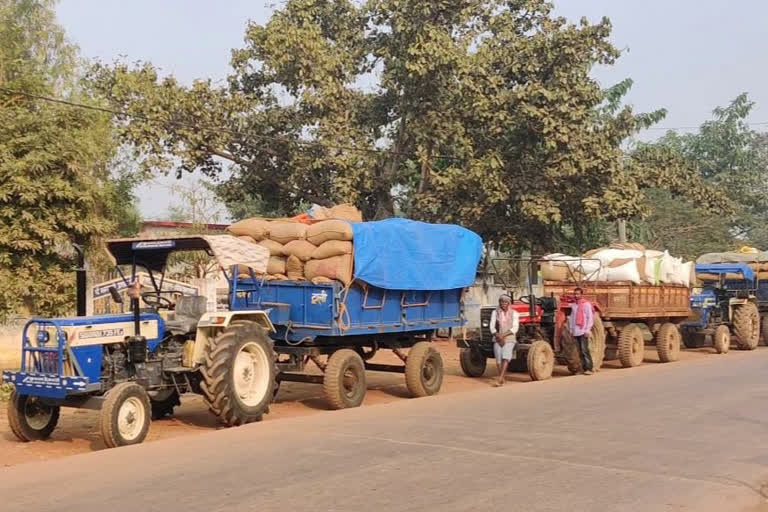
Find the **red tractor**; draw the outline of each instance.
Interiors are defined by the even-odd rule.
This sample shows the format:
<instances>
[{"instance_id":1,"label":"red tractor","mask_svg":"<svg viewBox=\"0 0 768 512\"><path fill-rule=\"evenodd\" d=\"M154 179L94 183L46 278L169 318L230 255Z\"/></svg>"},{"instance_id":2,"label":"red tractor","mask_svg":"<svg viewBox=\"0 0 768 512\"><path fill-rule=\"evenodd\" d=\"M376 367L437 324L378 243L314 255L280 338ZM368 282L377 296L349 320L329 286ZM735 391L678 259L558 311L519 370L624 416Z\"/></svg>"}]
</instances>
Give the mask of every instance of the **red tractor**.
<instances>
[{"instance_id":1,"label":"red tractor","mask_svg":"<svg viewBox=\"0 0 768 512\"><path fill-rule=\"evenodd\" d=\"M511 307L520 314L520 323L514 355L509 367L509 371L528 372L532 380L544 380L551 377L556 362L567 365L572 374L579 373L582 369L577 350L567 326L567 318L575 297L569 294L561 295L559 299L550 296L536 297L533 288L538 281L539 267L544 260L537 258L523 260L500 258L491 262L513 302ZM463 372L470 377L480 377L484 375L488 359L494 359L493 340L490 330L490 319L495 306L481 308L481 329L479 338L457 341L460 351L460 362ZM496 263L505 261L508 268L522 268L526 271L527 295L515 296ZM596 311L590 346L605 347L605 333L600 320L599 311ZM602 363L604 350L592 350L596 370ZM574 283L574 288L581 285Z\"/></svg>"}]
</instances>

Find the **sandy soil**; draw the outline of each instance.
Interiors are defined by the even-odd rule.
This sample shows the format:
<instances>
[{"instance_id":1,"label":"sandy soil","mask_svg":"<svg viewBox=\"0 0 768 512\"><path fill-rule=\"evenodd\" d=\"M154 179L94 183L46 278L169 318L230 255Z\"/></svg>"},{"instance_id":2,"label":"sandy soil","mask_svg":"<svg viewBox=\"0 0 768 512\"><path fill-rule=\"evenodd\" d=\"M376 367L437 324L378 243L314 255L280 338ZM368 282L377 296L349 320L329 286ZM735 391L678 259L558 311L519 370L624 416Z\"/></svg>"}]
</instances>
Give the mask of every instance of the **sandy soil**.
<instances>
[{"instance_id":1,"label":"sandy soil","mask_svg":"<svg viewBox=\"0 0 768 512\"><path fill-rule=\"evenodd\" d=\"M44 460L104 449L98 429L98 413L94 411L74 409L62 409L61 417L57 428L50 440L30 443L19 442L10 431L7 422L6 403L0 406L0 466L9 466L27 462ZM182 406L176 409L174 417L153 422L146 442L194 434L220 428L216 420L208 411L200 397L189 395L182 398ZM290 417L318 414L331 414L324 400L320 386L309 384L287 382L282 384L276 400L265 420L271 422ZM491 360L484 378L474 379L465 377L461 371L455 342L440 340L435 343L442 352L446 371L441 393L445 394L466 392L488 388L496 366ZM407 399L407 392L402 374L368 372L368 392L363 406L372 406L397 400ZM715 355L712 349L682 350L680 362L709 357L728 357ZM601 372L591 377L572 377L595 379L597 385L602 374L621 375L622 370L619 361L611 361L604 364ZM508 386L518 386L521 391L530 380L528 374L510 373L507 378ZM391 352L383 351L371 362L394 363L400 362ZM654 347L647 347L645 365L659 364ZM563 367L555 367L554 378L567 378L571 374ZM472 399L468 393L466 399Z\"/></svg>"}]
</instances>

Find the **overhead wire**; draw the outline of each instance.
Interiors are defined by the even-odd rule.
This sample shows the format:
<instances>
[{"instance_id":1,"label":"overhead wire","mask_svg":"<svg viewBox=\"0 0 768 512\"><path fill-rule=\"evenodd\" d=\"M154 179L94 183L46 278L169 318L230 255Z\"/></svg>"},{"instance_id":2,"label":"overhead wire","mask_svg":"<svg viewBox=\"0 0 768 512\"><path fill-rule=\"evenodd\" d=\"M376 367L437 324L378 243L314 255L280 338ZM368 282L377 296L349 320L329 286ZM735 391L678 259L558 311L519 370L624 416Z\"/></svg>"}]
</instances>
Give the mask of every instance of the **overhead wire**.
<instances>
[{"instance_id":1,"label":"overhead wire","mask_svg":"<svg viewBox=\"0 0 768 512\"><path fill-rule=\"evenodd\" d=\"M238 136L247 136L267 141L308 146L313 146L346 151L385 155L412 157L417 157L416 154L383 149L365 148L333 144L325 142L296 139L258 134L245 134L241 131L226 127L218 126L210 126L182 121L155 119L145 115L82 103L36 94L0 87L0 93L19 96L75 108L80 108L123 117L136 119L150 123L163 124L211 132L223 132ZM466 159L451 155L433 155L432 158L445 160L462 161Z\"/></svg>"}]
</instances>

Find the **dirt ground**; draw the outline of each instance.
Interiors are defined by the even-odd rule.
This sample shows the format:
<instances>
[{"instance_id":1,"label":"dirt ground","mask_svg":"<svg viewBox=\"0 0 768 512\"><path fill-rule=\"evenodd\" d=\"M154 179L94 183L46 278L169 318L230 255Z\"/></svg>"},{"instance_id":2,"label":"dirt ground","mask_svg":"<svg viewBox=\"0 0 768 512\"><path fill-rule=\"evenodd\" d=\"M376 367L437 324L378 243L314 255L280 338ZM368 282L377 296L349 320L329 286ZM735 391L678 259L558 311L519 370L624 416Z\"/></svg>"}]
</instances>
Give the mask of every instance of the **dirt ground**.
<instances>
[{"instance_id":1,"label":"dirt ground","mask_svg":"<svg viewBox=\"0 0 768 512\"><path fill-rule=\"evenodd\" d=\"M104 449L98 429L98 412L78 409L62 409L60 421L50 440L25 444L17 440L8 427L6 404L1 404L0 409L0 466L8 466ZM210 414L199 396L187 395L173 417L153 422L146 442L182 436L187 436L220 428L215 418ZM264 421L279 421L284 418L317 414L331 414L324 400L320 386L311 384L284 382L281 388ZM445 366L445 374L441 394L459 393L488 388L496 365L490 361L484 378L474 379L465 377L461 371L458 358L459 352L454 342L440 339L436 343L442 354ZM363 406L371 406L408 398L403 375L377 372L368 372L368 391ZM679 362L709 357L728 357L715 355L712 349L682 350ZM510 373L507 378L508 385L522 391L531 378L525 373ZM622 370L618 360L605 363L600 373L591 377L581 376L571 378L590 378L599 381L601 374L607 373L619 375ZM381 363L398 363L398 359L390 351L383 351L371 361ZM658 359L654 347L647 347L645 365L658 364ZM566 368L557 366L553 375L557 379L571 377Z\"/></svg>"}]
</instances>

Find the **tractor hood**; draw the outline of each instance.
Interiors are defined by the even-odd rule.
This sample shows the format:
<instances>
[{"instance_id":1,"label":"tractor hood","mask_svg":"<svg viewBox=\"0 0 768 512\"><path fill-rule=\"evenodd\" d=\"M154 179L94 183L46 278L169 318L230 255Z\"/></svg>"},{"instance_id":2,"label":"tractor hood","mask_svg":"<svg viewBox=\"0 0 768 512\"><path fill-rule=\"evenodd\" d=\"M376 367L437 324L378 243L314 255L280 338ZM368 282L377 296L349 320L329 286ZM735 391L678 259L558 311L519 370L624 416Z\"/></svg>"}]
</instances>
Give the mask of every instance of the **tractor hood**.
<instances>
[{"instance_id":1,"label":"tractor hood","mask_svg":"<svg viewBox=\"0 0 768 512\"><path fill-rule=\"evenodd\" d=\"M199 235L195 236L175 236L159 238L134 238L110 240L106 242L106 250L115 265L129 265L135 262L153 271L161 271L166 265L168 257L172 252L195 251L203 250L215 258L220 266L225 269L235 265L243 265L251 268L257 273L266 273L269 256L269 250L262 246L242 240L230 235Z\"/></svg>"}]
</instances>

